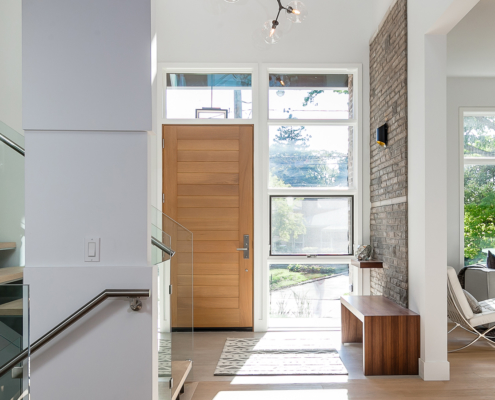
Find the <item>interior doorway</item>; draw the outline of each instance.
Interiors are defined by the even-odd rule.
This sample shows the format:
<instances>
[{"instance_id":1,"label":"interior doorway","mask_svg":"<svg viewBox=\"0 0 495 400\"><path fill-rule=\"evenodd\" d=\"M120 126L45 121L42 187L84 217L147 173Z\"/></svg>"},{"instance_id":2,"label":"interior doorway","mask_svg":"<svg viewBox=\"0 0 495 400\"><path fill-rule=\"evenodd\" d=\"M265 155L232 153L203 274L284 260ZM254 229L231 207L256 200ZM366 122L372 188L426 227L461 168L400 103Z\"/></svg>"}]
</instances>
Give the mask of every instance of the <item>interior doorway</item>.
<instances>
[{"instance_id":1,"label":"interior doorway","mask_svg":"<svg viewBox=\"0 0 495 400\"><path fill-rule=\"evenodd\" d=\"M163 170L164 212L194 233L194 274L192 288L190 267L182 268L180 256L171 259L171 282L173 289L171 298L172 328L189 328L192 320L195 328L253 328L253 125L163 125ZM172 247L180 250L182 237L176 235L172 240ZM191 318L192 297L194 317Z\"/></svg>"}]
</instances>

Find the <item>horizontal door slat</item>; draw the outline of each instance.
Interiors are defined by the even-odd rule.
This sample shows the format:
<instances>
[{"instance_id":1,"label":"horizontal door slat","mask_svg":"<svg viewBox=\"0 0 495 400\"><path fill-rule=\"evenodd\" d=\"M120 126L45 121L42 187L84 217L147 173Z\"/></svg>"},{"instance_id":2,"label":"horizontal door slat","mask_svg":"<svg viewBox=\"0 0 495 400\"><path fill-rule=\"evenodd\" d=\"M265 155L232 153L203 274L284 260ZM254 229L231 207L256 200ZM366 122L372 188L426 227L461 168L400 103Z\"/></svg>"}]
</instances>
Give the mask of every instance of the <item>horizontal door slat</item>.
<instances>
[{"instance_id":1,"label":"horizontal door slat","mask_svg":"<svg viewBox=\"0 0 495 400\"><path fill-rule=\"evenodd\" d=\"M239 159L239 151L179 151L177 157L179 162L209 162L237 162Z\"/></svg>"},{"instance_id":2,"label":"horizontal door slat","mask_svg":"<svg viewBox=\"0 0 495 400\"><path fill-rule=\"evenodd\" d=\"M194 286L238 286L239 282L239 275L225 275L221 276L211 275L201 275L194 272ZM191 285L191 282L193 282L191 275L178 275L178 285L182 286L186 286Z\"/></svg>"},{"instance_id":3,"label":"horizontal door slat","mask_svg":"<svg viewBox=\"0 0 495 400\"><path fill-rule=\"evenodd\" d=\"M225 328L234 327L239 327L240 319L238 309L202 309L200 313L195 313L194 318L194 327L202 328L215 327L221 327ZM191 327L191 320L188 315L180 316L180 314L183 309L178 309L178 321L179 327Z\"/></svg>"},{"instance_id":4,"label":"horizontal door slat","mask_svg":"<svg viewBox=\"0 0 495 400\"><path fill-rule=\"evenodd\" d=\"M205 172L228 173L239 173L239 162L178 162L178 172Z\"/></svg>"},{"instance_id":5,"label":"horizontal door slat","mask_svg":"<svg viewBox=\"0 0 495 400\"><path fill-rule=\"evenodd\" d=\"M223 298L228 297L239 297L239 286L194 286L194 298L207 297ZM192 288L189 284L188 286L178 286L178 297L191 297L192 293Z\"/></svg>"},{"instance_id":6,"label":"horizontal door slat","mask_svg":"<svg viewBox=\"0 0 495 400\"><path fill-rule=\"evenodd\" d=\"M239 240L238 231L196 231L194 234L194 242L196 243L199 241L217 240L221 241L230 240ZM183 240L187 241L188 239L187 233L179 233L177 237L179 240Z\"/></svg>"},{"instance_id":7,"label":"horizontal door slat","mask_svg":"<svg viewBox=\"0 0 495 400\"><path fill-rule=\"evenodd\" d=\"M237 208L178 208L178 220L187 219L195 219L199 220L204 219L210 219L214 218L219 219L235 219L239 217L239 209Z\"/></svg>"},{"instance_id":8,"label":"horizontal door slat","mask_svg":"<svg viewBox=\"0 0 495 400\"><path fill-rule=\"evenodd\" d=\"M179 151L228 151L239 150L239 140L178 140L177 143Z\"/></svg>"},{"instance_id":9,"label":"horizontal door slat","mask_svg":"<svg viewBox=\"0 0 495 400\"><path fill-rule=\"evenodd\" d=\"M178 199L181 208L209 208L213 207L224 208L232 208L239 207L239 196L179 196Z\"/></svg>"},{"instance_id":10,"label":"horizontal door slat","mask_svg":"<svg viewBox=\"0 0 495 400\"><path fill-rule=\"evenodd\" d=\"M237 263L231 264L220 264L216 263L212 264L194 263L194 269L193 267L194 274L211 275L234 275L239 273L239 266ZM191 267L186 264L180 264L178 267L178 274L191 274Z\"/></svg>"},{"instance_id":11,"label":"horizontal door slat","mask_svg":"<svg viewBox=\"0 0 495 400\"><path fill-rule=\"evenodd\" d=\"M195 233L198 231L221 231L238 230L238 219L223 220L215 219L216 218L198 220L192 219L188 219L184 218L177 221Z\"/></svg>"},{"instance_id":12,"label":"horizontal door slat","mask_svg":"<svg viewBox=\"0 0 495 400\"><path fill-rule=\"evenodd\" d=\"M179 196L239 196L239 190L237 185L178 185L177 189Z\"/></svg>"},{"instance_id":13,"label":"horizontal door slat","mask_svg":"<svg viewBox=\"0 0 495 400\"><path fill-rule=\"evenodd\" d=\"M194 244L194 250L198 252L209 253L228 253L237 251L236 249L240 247L239 241L237 240L235 241L199 241Z\"/></svg>"},{"instance_id":14,"label":"horizontal door slat","mask_svg":"<svg viewBox=\"0 0 495 400\"><path fill-rule=\"evenodd\" d=\"M239 131L238 127L226 126L202 126L200 131L196 126L187 126L185 125L177 127L177 138L180 140L202 140L206 137L211 140L232 140L239 139Z\"/></svg>"},{"instance_id":15,"label":"horizontal door slat","mask_svg":"<svg viewBox=\"0 0 495 400\"><path fill-rule=\"evenodd\" d=\"M211 184L220 185L237 185L239 181L239 175L236 173L177 173L177 181L179 185L207 185Z\"/></svg>"},{"instance_id":16,"label":"horizontal door slat","mask_svg":"<svg viewBox=\"0 0 495 400\"><path fill-rule=\"evenodd\" d=\"M187 308L192 307L194 302L194 309L214 308L229 309L239 309L239 298L197 298L193 300L192 298L178 298L178 306L182 308Z\"/></svg>"},{"instance_id":17,"label":"horizontal door slat","mask_svg":"<svg viewBox=\"0 0 495 400\"><path fill-rule=\"evenodd\" d=\"M198 263L201 264L238 264L240 256L238 255L242 252L224 253L204 253L194 252L194 264Z\"/></svg>"}]
</instances>

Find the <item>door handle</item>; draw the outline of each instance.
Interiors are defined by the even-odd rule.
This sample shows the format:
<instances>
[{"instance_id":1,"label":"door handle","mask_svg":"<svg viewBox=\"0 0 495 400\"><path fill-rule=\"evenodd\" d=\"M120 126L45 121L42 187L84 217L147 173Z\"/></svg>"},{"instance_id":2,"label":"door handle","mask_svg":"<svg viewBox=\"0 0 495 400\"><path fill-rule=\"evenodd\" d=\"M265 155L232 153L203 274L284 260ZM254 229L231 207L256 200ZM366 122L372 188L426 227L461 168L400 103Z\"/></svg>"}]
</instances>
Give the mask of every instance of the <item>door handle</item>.
<instances>
[{"instance_id":1,"label":"door handle","mask_svg":"<svg viewBox=\"0 0 495 400\"><path fill-rule=\"evenodd\" d=\"M241 248L237 248L237 251L242 251L244 252L243 257L245 259L249 259L249 235L244 235L243 238L243 246L245 246Z\"/></svg>"}]
</instances>

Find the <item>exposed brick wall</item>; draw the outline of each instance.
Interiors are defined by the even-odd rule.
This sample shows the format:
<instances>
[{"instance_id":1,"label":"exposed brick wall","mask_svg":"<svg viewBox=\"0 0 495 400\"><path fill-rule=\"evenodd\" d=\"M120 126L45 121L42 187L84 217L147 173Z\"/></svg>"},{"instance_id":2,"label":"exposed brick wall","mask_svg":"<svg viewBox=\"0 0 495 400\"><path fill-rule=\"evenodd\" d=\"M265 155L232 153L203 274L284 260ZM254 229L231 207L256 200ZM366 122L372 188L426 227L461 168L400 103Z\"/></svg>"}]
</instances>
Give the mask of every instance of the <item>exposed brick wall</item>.
<instances>
[{"instance_id":1,"label":"exposed brick wall","mask_svg":"<svg viewBox=\"0 0 495 400\"><path fill-rule=\"evenodd\" d=\"M371 156L370 170L371 174L371 243L374 247L376 259L383 261L384 270L376 269L371 270L371 294L382 294L403 306L407 306L408 274L407 215L407 0L397 0L380 27L370 46L370 118L371 140L370 146ZM388 147L383 148L376 144L375 129L385 123L388 123Z\"/></svg>"}]
</instances>

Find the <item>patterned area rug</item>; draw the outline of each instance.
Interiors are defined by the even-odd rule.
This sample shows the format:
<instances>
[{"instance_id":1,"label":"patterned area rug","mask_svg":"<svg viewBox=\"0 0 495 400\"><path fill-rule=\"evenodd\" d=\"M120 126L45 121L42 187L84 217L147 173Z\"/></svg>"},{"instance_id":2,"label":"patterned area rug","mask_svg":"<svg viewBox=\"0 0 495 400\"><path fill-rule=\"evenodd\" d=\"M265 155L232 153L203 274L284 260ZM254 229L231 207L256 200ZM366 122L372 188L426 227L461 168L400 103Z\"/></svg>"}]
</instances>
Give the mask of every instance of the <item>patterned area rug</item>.
<instances>
[{"instance_id":1,"label":"patterned area rug","mask_svg":"<svg viewBox=\"0 0 495 400\"><path fill-rule=\"evenodd\" d=\"M159 339L158 362L158 377L171 377L171 339Z\"/></svg>"},{"instance_id":2,"label":"patterned area rug","mask_svg":"<svg viewBox=\"0 0 495 400\"><path fill-rule=\"evenodd\" d=\"M246 339L228 338L214 374L216 376L244 375L248 376L267 375L347 375L347 371L341 360L337 351L331 347L329 340L296 339Z\"/></svg>"}]
</instances>

